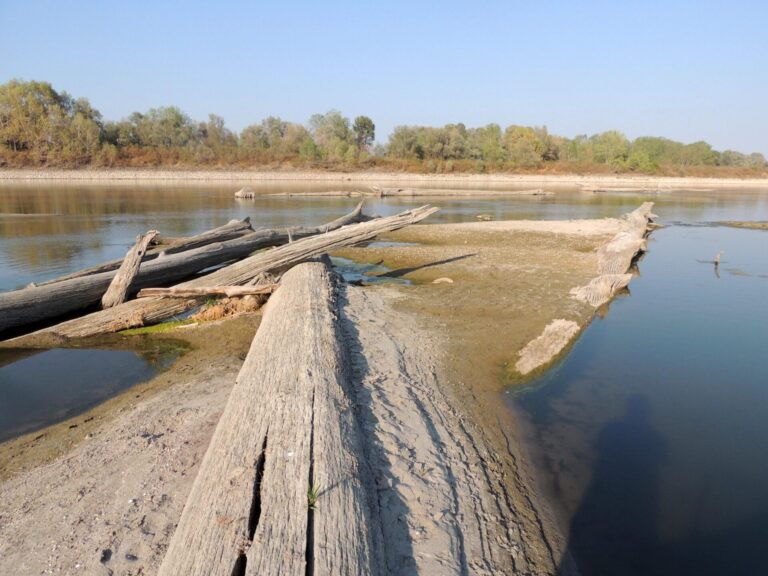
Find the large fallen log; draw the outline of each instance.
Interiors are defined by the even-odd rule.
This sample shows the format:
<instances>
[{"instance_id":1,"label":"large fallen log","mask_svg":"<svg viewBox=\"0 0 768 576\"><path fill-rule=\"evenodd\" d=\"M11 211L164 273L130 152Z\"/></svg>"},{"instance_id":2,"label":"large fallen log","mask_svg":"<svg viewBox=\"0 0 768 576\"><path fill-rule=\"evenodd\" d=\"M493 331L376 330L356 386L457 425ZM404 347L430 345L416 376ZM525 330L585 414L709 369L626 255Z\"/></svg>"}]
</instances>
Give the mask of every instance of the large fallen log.
<instances>
[{"instance_id":1,"label":"large fallen log","mask_svg":"<svg viewBox=\"0 0 768 576\"><path fill-rule=\"evenodd\" d=\"M269 576L273 575L302 576L306 574L375 575L384 572L380 554L382 536L366 488L371 482L363 456L360 432L354 413L349 368L338 319L334 280L326 265L314 261L297 266L284 275L280 289L267 304L262 321L207 450L160 569L159 576Z\"/></svg>"},{"instance_id":2,"label":"large fallen log","mask_svg":"<svg viewBox=\"0 0 768 576\"><path fill-rule=\"evenodd\" d=\"M395 215L347 226L327 233L308 237L254 255L201 277L179 284L176 288L244 285L264 275L280 274L297 264L340 248L371 240L380 234L393 231L421 221L437 211L436 207L424 206ZM47 335L59 338L83 338L156 323L179 314L196 306L199 302L195 299L144 298L124 303L111 309L96 312L23 336L8 340L7 344L18 346L26 345L36 346L40 337Z\"/></svg>"},{"instance_id":3,"label":"large fallen log","mask_svg":"<svg viewBox=\"0 0 768 576\"><path fill-rule=\"evenodd\" d=\"M101 300L102 308L109 308L119 304L125 301L129 290L133 281L139 270L142 259L146 252L147 248L150 243L157 235L157 231L152 230L143 235L139 235L135 244L126 255L120 267L110 283L108 288Z\"/></svg>"},{"instance_id":4,"label":"large fallen log","mask_svg":"<svg viewBox=\"0 0 768 576\"><path fill-rule=\"evenodd\" d=\"M249 234L254 231L250 223L250 217L240 220L232 220L224 225L191 237L170 237L158 234L153 242L157 246L148 249L142 260L144 262L158 257L162 254L173 254L219 242L223 242ZM62 281L108 271L118 270L124 259L116 259L37 284L38 286L42 286Z\"/></svg>"},{"instance_id":5,"label":"large fallen log","mask_svg":"<svg viewBox=\"0 0 768 576\"><path fill-rule=\"evenodd\" d=\"M161 286L180 281L208 268L247 257L257 250L286 243L290 241L330 231L364 218L361 214L362 204L358 205L352 212L338 219L318 227L304 228L300 227L258 230L244 236L178 253L166 254L143 263L131 286L131 293L143 288ZM53 283L0 293L0 334L9 329L55 318L97 304L104 294L116 272L108 271L68 279Z\"/></svg>"}]
</instances>

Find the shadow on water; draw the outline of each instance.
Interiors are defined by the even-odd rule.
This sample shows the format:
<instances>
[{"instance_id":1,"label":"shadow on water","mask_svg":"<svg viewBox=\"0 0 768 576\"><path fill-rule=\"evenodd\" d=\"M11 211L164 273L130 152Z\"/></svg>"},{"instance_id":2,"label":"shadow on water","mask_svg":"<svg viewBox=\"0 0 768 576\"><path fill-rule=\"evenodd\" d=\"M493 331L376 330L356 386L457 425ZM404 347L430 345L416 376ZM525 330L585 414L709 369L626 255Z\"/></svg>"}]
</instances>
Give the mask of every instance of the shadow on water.
<instances>
[{"instance_id":1,"label":"shadow on water","mask_svg":"<svg viewBox=\"0 0 768 576\"><path fill-rule=\"evenodd\" d=\"M665 443L654 430L649 419L650 408L646 399L638 394L628 398L623 416L603 427L596 439L597 460L594 466L592 481L572 521L568 538L567 551L575 560L582 574L652 574L659 554L653 552L661 547L657 532L655 512L658 506L658 476L666 454ZM638 549L646 550L647 554L638 554ZM627 445L634 447L631 451L626 450Z\"/></svg>"},{"instance_id":2,"label":"shadow on water","mask_svg":"<svg viewBox=\"0 0 768 576\"><path fill-rule=\"evenodd\" d=\"M661 469L669 456L663 437L651 426L649 401L639 395L633 395L628 400L622 417L605 425L598 435L595 447L598 453L591 482L571 522L566 551L558 576L573 574L571 559L575 561L582 576L620 574L624 576L677 576L691 574L702 576L738 575L749 576L768 573L768 568L763 551L768 538L768 513L762 512L725 528L710 533L702 527L679 539L664 539L659 530L660 495L659 484Z\"/></svg>"}]
</instances>

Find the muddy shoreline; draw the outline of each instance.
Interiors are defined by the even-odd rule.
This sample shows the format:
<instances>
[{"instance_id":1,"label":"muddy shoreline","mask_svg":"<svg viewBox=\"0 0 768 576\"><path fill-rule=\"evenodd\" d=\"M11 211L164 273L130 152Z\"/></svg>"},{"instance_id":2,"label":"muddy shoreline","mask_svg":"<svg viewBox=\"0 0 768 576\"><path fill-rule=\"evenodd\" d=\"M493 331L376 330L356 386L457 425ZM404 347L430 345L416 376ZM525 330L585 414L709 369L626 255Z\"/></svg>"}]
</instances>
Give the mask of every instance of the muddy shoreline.
<instances>
[{"instance_id":1,"label":"muddy shoreline","mask_svg":"<svg viewBox=\"0 0 768 576\"><path fill-rule=\"evenodd\" d=\"M558 187L615 188L635 190L687 190L745 188L768 188L768 178L667 177L655 176L597 174L589 175L485 174L419 174L388 172L336 172L301 170L262 171L254 170L120 169L82 169L72 170L50 169L0 169L0 182L64 181L81 184L90 182L104 184L129 183L133 184L166 182L183 184L212 182L253 183L286 182L310 182L363 184L372 183L396 183L423 186L442 184L461 186L479 186Z\"/></svg>"}]
</instances>

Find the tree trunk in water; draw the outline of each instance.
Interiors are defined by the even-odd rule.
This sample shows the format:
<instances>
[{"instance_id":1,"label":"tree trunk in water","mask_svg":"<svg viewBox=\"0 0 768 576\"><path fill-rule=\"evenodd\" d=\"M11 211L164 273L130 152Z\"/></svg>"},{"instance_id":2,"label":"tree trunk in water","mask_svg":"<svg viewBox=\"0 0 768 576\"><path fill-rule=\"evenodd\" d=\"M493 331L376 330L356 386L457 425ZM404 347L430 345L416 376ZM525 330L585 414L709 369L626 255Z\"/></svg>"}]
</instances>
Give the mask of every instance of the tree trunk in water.
<instances>
[{"instance_id":1,"label":"tree trunk in water","mask_svg":"<svg viewBox=\"0 0 768 576\"><path fill-rule=\"evenodd\" d=\"M257 230L239 238L171 254L163 254L152 260L144 262L135 278L129 294L145 288L172 284L208 268L244 258L260 249L288 243L289 231L294 240L334 230L361 219L362 203L350 214L319 227L311 228L271 229ZM47 320L98 304L116 272L107 271L13 291L0 293L0 334L8 329Z\"/></svg>"},{"instance_id":2,"label":"tree trunk in water","mask_svg":"<svg viewBox=\"0 0 768 576\"><path fill-rule=\"evenodd\" d=\"M394 216L379 218L302 239L267 251L261 252L204 276L179 284L177 288L196 288L221 286L244 285L265 274L281 274L297 264L327 253L333 250L371 240L380 234L393 231L421 221L437 211L437 207L423 206ZM40 330L31 334L6 341L15 346L25 345L34 346L37 339L45 335L67 338L87 337L160 322L195 306L197 300L143 298L139 300L130 301L110 309L97 312Z\"/></svg>"}]
</instances>

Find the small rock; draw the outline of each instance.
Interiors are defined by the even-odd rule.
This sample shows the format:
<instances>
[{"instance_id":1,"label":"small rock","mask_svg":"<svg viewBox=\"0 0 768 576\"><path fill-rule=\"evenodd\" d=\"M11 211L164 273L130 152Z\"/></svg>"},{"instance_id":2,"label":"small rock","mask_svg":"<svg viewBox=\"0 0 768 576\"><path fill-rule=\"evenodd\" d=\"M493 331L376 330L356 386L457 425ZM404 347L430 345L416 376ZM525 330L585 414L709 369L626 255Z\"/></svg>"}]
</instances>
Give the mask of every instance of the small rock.
<instances>
[{"instance_id":1,"label":"small rock","mask_svg":"<svg viewBox=\"0 0 768 576\"><path fill-rule=\"evenodd\" d=\"M132 562L138 560L138 557L130 553L126 553L125 555L125 559Z\"/></svg>"},{"instance_id":2,"label":"small rock","mask_svg":"<svg viewBox=\"0 0 768 576\"><path fill-rule=\"evenodd\" d=\"M103 549L102 552L101 556L100 561L102 564L109 562L112 556L112 550L110 549Z\"/></svg>"}]
</instances>

